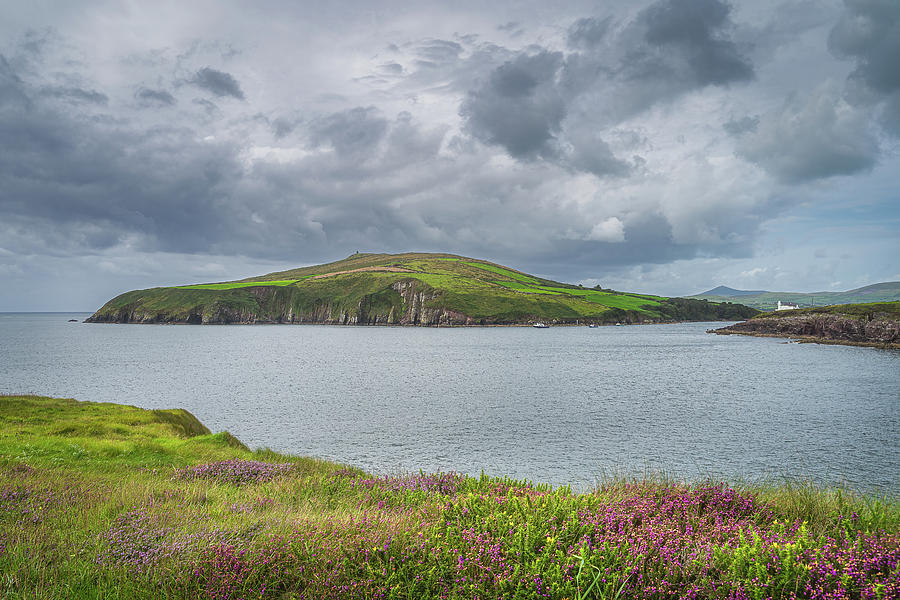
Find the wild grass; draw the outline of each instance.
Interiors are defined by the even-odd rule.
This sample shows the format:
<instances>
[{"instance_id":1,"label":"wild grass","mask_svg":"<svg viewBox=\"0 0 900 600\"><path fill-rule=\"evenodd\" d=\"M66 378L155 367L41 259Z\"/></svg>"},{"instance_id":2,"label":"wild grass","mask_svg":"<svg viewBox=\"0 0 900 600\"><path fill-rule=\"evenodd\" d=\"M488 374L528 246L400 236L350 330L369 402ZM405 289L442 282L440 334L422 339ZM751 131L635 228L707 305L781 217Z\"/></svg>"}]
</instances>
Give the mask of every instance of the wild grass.
<instances>
[{"instance_id":1,"label":"wild grass","mask_svg":"<svg viewBox=\"0 0 900 600\"><path fill-rule=\"evenodd\" d=\"M539 284L539 281L533 277L492 264L477 262L465 262L466 265L485 270L505 276L517 281L528 284Z\"/></svg>"},{"instance_id":2,"label":"wild grass","mask_svg":"<svg viewBox=\"0 0 900 600\"><path fill-rule=\"evenodd\" d=\"M177 289L196 289L219 290L226 290L250 287L273 286L287 286L295 283L299 280L294 279L292 280L256 281L240 281L220 283L197 284L177 286Z\"/></svg>"},{"instance_id":3,"label":"wild grass","mask_svg":"<svg viewBox=\"0 0 900 600\"><path fill-rule=\"evenodd\" d=\"M497 477L415 473L375 477L354 468L262 450L252 452L227 434L211 434L184 411L144 411L132 407L35 397L2 396L0 410L0 598L275 598L725 598L897 598L900 584L900 506L894 498L865 496L794 480L729 486L720 482L611 478L589 493ZM103 444L125 444L129 452L107 452Z\"/></svg>"}]
</instances>

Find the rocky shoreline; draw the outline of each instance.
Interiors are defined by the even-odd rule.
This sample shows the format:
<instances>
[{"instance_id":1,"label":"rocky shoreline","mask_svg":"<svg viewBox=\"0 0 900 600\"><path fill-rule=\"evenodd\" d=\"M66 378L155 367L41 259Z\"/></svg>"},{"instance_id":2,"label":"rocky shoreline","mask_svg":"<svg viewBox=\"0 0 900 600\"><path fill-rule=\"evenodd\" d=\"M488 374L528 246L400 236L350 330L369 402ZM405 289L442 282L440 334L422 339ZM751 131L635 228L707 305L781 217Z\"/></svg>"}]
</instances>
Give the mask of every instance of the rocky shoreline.
<instances>
[{"instance_id":1,"label":"rocky shoreline","mask_svg":"<svg viewBox=\"0 0 900 600\"><path fill-rule=\"evenodd\" d=\"M758 317L719 329L708 330L709 332L721 335L744 335L760 337L771 337L794 338L804 342L850 345L900 349L900 321L885 315L872 314L860 317L825 313L811 313L775 317L771 316Z\"/></svg>"}]
</instances>

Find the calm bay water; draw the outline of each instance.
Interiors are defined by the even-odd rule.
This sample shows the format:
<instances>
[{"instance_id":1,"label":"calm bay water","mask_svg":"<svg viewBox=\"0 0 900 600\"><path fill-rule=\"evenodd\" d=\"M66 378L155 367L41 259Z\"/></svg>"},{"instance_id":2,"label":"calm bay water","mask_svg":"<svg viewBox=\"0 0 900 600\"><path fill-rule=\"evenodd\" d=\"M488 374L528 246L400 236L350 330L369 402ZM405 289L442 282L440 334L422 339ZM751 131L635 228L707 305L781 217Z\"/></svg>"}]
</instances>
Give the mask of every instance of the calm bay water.
<instances>
[{"instance_id":1,"label":"calm bay water","mask_svg":"<svg viewBox=\"0 0 900 600\"><path fill-rule=\"evenodd\" d=\"M657 471L692 480L709 475L733 480L798 475L866 490L900 493L900 351L788 343L781 339L706 335L709 323L628 327L480 328L451 329L314 326L157 326L69 323L87 314L0 314L0 393L26 393L131 404L146 408L187 408L214 431L228 430L250 446L333 459L377 473L449 470L510 476L586 489L606 474Z\"/></svg>"}]
</instances>

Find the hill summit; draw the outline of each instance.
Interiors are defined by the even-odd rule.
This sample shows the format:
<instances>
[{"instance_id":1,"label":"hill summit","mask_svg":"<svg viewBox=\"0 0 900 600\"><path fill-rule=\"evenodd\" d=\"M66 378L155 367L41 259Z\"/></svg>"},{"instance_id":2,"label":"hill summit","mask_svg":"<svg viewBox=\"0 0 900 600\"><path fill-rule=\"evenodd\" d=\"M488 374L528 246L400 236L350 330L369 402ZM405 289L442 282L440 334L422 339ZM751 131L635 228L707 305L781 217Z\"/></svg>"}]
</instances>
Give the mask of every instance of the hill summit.
<instances>
[{"instance_id":1,"label":"hill summit","mask_svg":"<svg viewBox=\"0 0 900 600\"><path fill-rule=\"evenodd\" d=\"M684 320L739 320L758 312L741 305L628 293L598 288L591 289L541 278L492 262L449 254L412 253L396 254L355 254L336 262L293 269L235 281L154 288L128 292L108 301L87 322L223 324L228 323L316 323L339 324L463 325L523 324L538 321L557 323L630 323Z\"/></svg>"},{"instance_id":2,"label":"hill summit","mask_svg":"<svg viewBox=\"0 0 900 600\"><path fill-rule=\"evenodd\" d=\"M753 291L743 290L739 290L722 285L697 295L700 296L712 296L735 297L747 295L754 295L766 293L768 292L760 290Z\"/></svg>"}]
</instances>

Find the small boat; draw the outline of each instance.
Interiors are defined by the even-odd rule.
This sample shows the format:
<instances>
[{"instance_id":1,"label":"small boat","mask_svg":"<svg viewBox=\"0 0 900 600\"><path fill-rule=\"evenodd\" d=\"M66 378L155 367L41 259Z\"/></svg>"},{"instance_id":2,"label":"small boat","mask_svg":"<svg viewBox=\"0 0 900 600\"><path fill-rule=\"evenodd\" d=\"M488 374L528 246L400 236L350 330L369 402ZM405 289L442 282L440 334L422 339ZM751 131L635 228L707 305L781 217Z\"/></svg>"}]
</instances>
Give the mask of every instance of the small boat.
<instances>
[{"instance_id":1,"label":"small boat","mask_svg":"<svg viewBox=\"0 0 900 600\"><path fill-rule=\"evenodd\" d=\"M597 328L598 326L597 324L593 323L588 325L589 328Z\"/></svg>"},{"instance_id":2,"label":"small boat","mask_svg":"<svg viewBox=\"0 0 900 600\"><path fill-rule=\"evenodd\" d=\"M542 322L537 322L533 323L532 327L537 328L549 328L549 325L546 324Z\"/></svg>"}]
</instances>

